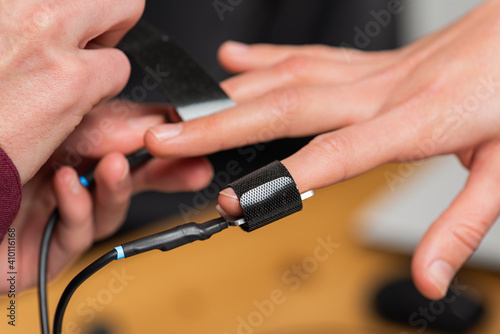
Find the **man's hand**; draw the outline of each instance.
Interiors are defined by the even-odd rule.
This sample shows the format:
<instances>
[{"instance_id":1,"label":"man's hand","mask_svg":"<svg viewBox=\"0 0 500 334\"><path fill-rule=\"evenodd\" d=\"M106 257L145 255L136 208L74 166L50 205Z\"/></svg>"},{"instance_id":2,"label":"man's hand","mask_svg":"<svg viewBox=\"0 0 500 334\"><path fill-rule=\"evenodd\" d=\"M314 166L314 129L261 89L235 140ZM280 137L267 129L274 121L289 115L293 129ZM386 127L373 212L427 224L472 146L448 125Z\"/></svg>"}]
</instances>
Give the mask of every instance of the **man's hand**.
<instances>
[{"instance_id":1,"label":"man's hand","mask_svg":"<svg viewBox=\"0 0 500 334\"><path fill-rule=\"evenodd\" d=\"M500 1L487 1L462 20L444 30L429 36L399 50L383 52L363 52L318 46L297 47L262 45L248 46L232 43L223 46L220 53L221 62L228 70L244 73L225 82L222 87L240 104L236 107L208 117L176 125L168 124L154 127L146 135L146 146L153 155L165 158L196 156L276 138L306 136L320 134L307 146L282 162L293 176L301 192L327 186L356 176L387 162L421 160L432 156L455 153L471 172L468 182L462 192L428 231L415 253L413 261L413 277L420 291L431 299L443 297L454 274L472 254L500 213L500 37ZM232 190L226 188L218 199L221 207L231 215L241 215L239 201Z\"/></svg>"},{"instance_id":2,"label":"man's hand","mask_svg":"<svg viewBox=\"0 0 500 334\"><path fill-rule=\"evenodd\" d=\"M94 241L108 237L114 233L125 219L131 195L138 192L147 190L170 191L190 191L200 189L208 184L212 176L212 168L207 160L200 158L157 160L151 160L131 173L124 155L132 152L144 146L144 134L149 127L163 123L165 110L159 107L134 105L127 102L113 101L96 108L87 115L82 123L62 145L32 180L25 185L20 212L12 227L16 229L17 244L18 286L19 291L32 286L37 282L38 262L41 237L48 218L57 205L61 218L56 227L50 247L48 273L52 278L69 263L90 247ZM92 167L96 160L100 160L95 171L96 186L92 194L79 183L77 169L82 175ZM0 244L0 272L7 273L7 241ZM7 281L0 282L0 293L7 291ZM54 172L54 168L72 162L76 168L63 167Z\"/></svg>"},{"instance_id":3,"label":"man's hand","mask_svg":"<svg viewBox=\"0 0 500 334\"><path fill-rule=\"evenodd\" d=\"M0 147L11 157L19 172L23 184L30 180L52 153L80 122L84 114L99 102L119 93L128 80L130 69L129 61L122 52L113 48L123 36L141 17L145 0L74 1L44 0L0 0L0 33Z\"/></svg>"}]
</instances>

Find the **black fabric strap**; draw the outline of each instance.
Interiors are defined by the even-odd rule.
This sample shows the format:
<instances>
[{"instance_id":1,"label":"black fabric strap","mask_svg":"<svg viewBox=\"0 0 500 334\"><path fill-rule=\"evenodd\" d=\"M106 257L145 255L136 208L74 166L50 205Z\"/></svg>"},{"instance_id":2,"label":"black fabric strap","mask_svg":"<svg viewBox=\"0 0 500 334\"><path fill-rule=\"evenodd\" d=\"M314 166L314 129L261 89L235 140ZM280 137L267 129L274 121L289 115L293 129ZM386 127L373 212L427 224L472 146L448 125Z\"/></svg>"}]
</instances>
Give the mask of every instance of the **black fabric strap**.
<instances>
[{"instance_id":1,"label":"black fabric strap","mask_svg":"<svg viewBox=\"0 0 500 334\"><path fill-rule=\"evenodd\" d=\"M255 230L294 213L302 210L302 202L300 193L291 175L281 162L276 161L229 184L239 198L246 223L240 226L248 232Z\"/></svg>"},{"instance_id":2,"label":"black fabric strap","mask_svg":"<svg viewBox=\"0 0 500 334\"><path fill-rule=\"evenodd\" d=\"M209 115L228 108L234 107L235 104L205 70L181 47L170 37L150 25L146 22L141 20L124 38L120 43L118 47L136 61L144 71L150 75L157 82L165 97L175 108L181 121L187 121Z\"/></svg>"}]
</instances>

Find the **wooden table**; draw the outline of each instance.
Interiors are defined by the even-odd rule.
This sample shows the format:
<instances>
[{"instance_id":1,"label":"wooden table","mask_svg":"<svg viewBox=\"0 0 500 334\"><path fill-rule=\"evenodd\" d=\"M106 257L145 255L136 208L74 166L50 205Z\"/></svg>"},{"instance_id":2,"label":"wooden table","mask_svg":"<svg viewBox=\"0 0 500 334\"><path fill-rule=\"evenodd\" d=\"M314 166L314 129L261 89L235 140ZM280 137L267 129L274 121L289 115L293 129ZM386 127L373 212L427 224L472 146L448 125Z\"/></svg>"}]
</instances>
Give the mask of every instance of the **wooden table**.
<instances>
[{"instance_id":1,"label":"wooden table","mask_svg":"<svg viewBox=\"0 0 500 334\"><path fill-rule=\"evenodd\" d=\"M66 333L91 333L90 329L100 324L113 329L110 333L130 334L145 333L263 334L336 333L418 333L416 328L388 323L378 318L371 307L374 294L381 285L392 280L409 275L410 258L367 248L357 242L352 226L352 216L377 189L385 186L384 171L395 170L396 166L385 166L356 179L316 192L316 196L306 201L304 211L249 235L237 228L233 228L204 242L198 242L167 253L154 252L113 263L93 277L77 291L70 304L65 319ZM468 269L459 274L460 284L466 284L483 296L488 312L473 333L500 333L500 274ZM53 314L58 298L69 280L97 257L120 243L182 223L182 219L178 217L145 228L132 234L120 236L94 248L49 286L51 315ZM15 329L7 325L6 316L0 317L0 333L40 333L35 290L23 292L18 301L17 325ZM215 209L210 209L199 216L198 223L216 216ZM1 313L5 313L6 298L0 297Z\"/></svg>"}]
</instances>

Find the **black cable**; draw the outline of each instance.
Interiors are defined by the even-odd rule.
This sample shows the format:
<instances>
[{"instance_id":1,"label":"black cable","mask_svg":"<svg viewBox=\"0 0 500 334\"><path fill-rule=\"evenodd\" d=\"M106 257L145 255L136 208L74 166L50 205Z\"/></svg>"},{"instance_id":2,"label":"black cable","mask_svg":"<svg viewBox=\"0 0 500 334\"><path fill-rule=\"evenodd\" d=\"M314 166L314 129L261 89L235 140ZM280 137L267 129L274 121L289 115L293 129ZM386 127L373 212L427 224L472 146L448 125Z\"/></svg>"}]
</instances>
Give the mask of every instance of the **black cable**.
<instances>
[{"instance_id":1,"label":"black cable","mask_svg":"<svg viewBox=\"0 0 500 334\"><path fill-rule=\"evenodd\" d=\"M38 280L38 286L39 308L42 334L50 334L49 323L47 299L47 275L48 255L50 243L56 223L59 219L59 213L56 207L48 221L42 237L42 241L40 249ZM130 167L132 169L148 161L152 157L144 147L126 157ZM79 177L81 184L87 188L91 187L95 184L94 173L94 168L84 176Z\"/></svg>"},{"instance_id":2,"label":"black cable","mask_svg":"<svg viewBox=\"0 0 500 334\"><path fill-rule=\"evenodd\" d=\"M63 293L57 307L54 319L54 326L53 334L62 334L62 324L65 311L70 300L77 288L91 276L99 270L114 260L129 257L153 250L158 250L167 251L196 241L209 239L213 235L229 227L229 222L222 218L218 218L201 224L190 223L173 228L169 230L135 240L124 244L107 253L103 256L94 262L77 275L69 284Z\"/></svg>"},{"instance_id":3,"label":"black cable","mask_svg":"<svg viewBox=\"0 0 500 334\"><path fill-rule=\"evenodd\" d=\"M113 250L107 253L98 259L78 274L68 285L64 291L62 295L56 310L54 321L54 327L53 333L62 334L62 322L65 310L72 296L78 287L90 277L105 266L113 261L117 258L117 251L113 249Z\"/></svg>"},{"instance_id":4,"label":"black cable","mask_svg":"<svg viewBox=\"0 0 500 334\"><path fill-rule=\"evenodd\" d=\"M154 157L144 148L142 148L126 156L128 162L131 170L132 169L141 165L149 160ZM92 187L95 183L95 178L94 174L96 169L93 169L85 175L80 177L80 181L82 185L88 188Z\"/></svg>"},{"instance_id":5,"label":"black cable","mask_svg":"<svg viewBox=\"0 0 500 334\"><path fill-rule=\"evenodd\" d=\"M47 277L47 269L48 253L51 237L53 233L54 228L59 218L59 213L57 209L55 209L49 219L43 234L40 253L39 262L38 285L39 308L42 333L45 334L50 334L49 327L48 317L47 296L47 289L46 285Z\"/></svg>"}]
</instances>

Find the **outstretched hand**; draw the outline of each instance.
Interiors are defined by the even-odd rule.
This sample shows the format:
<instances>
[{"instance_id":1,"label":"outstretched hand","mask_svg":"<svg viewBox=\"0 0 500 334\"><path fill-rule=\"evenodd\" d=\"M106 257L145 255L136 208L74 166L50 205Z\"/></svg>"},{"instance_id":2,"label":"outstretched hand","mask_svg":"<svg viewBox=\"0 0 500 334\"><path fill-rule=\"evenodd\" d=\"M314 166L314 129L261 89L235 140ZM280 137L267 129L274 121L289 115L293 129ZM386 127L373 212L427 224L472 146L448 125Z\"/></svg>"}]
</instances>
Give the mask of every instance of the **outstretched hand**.
<instances>
[{"instance_id":1,"label":"outstretched hand","mask_svg":"<svg viewBox=\"0 0 500 334\"><path fill-rule=\"evenodd\" d=\"M146 135L146 146L153 155L167 159L203 155L217 151L279 138L318 135L309 145L283 161L295 180L301 192L331 185L359 175L387 162L407 162L445 154L455 154L470 171L469 181L456 199L427 232L416 251L413 260L413 277L418 288L427 297L436 299L443 297L453 276L476 249L500 212L500 66L500 1L487 1L463 19L449 27L399 50L379 52L354 52L323 46L306 46L302 47L259 45L249 46L231 42L225 44L220 51L221 62L228 70L242 74L224 82L223 87L240 105L215 115L180 124L166 124L153 127ZM219 198L220 207L232 215L242 215L239 202L232 189L225 189Z\"/></svg>"}]
</instances>

